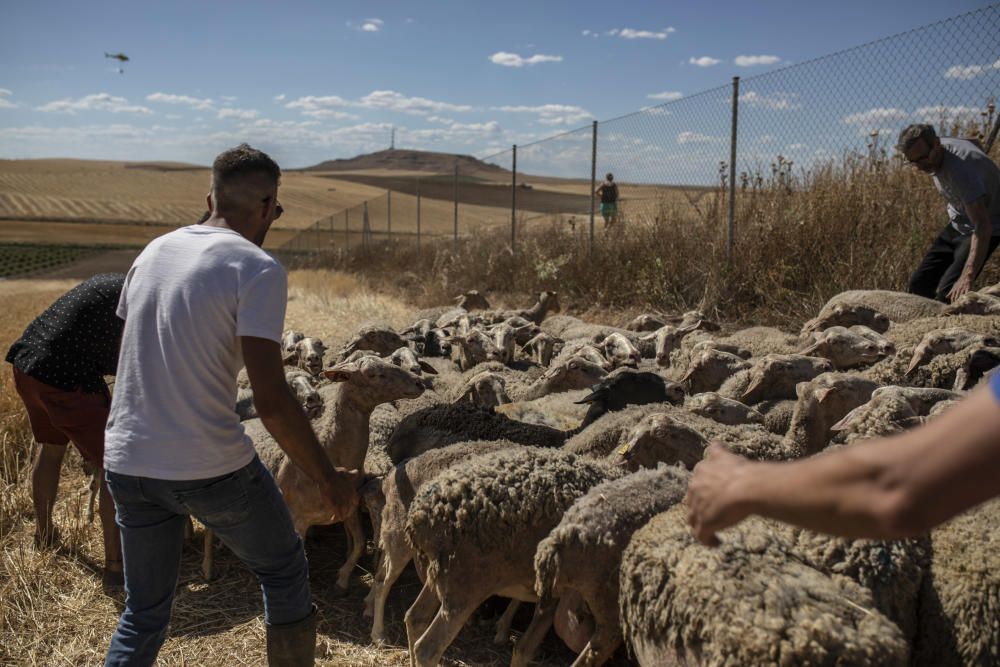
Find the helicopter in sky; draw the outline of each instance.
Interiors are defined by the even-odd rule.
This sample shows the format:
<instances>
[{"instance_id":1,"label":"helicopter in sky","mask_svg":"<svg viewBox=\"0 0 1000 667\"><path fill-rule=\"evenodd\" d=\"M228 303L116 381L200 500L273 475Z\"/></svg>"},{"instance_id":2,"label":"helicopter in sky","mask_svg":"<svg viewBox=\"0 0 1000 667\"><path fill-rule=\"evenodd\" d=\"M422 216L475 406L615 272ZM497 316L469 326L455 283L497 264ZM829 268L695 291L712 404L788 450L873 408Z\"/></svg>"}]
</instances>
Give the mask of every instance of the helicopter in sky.
<instances>
[{"instance_id":1,"label":"helicopter in sky","mask_svg":"<svg viewBox=\"0 0 1000 667\"><path fill-rule=\"evenodd\" d=\"M113 54L105 52L104 55L106 58L115 59L122 63L128 62L130 60L128 56L121 52ZM123 74L125 70L121 67L117 67L117 71L119 74Z\"/></svg>"}]
</instances>

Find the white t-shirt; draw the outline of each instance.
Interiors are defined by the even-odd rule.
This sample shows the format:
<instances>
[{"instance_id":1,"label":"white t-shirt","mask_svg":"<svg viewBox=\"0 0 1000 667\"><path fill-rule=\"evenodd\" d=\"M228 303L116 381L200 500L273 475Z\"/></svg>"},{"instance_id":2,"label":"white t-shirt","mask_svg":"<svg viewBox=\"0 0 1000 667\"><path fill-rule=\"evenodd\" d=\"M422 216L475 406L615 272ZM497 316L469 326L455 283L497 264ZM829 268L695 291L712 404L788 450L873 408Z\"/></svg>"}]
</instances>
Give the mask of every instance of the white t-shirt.
<instances>
[{"instance_id":1,"label":"white t-shirt","mask_svg":"<svg viewBox=\"0 0 1000 667\"><path fill-rule=\"evenodd\" d=\"M239 336L253 336L280 342L287 299L287 276L280 263L234 230L200 225L186 226L152 241L137 258L126 277L117 312L125 321L115 386L105 437L104 465L110 471L128 475L173 480L209 478L237 470L251 461L255 453L234 409L238 373L243 364Z\"/></svg>"}]
</instances>

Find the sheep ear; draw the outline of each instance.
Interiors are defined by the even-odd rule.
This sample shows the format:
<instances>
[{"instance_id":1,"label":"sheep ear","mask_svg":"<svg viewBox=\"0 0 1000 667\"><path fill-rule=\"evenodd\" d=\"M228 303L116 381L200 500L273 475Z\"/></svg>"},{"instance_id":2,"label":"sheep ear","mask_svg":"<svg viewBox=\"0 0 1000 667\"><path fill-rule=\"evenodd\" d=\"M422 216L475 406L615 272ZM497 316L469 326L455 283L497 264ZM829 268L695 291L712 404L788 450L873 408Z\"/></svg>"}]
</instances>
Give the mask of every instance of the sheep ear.
<instances>
[{"instance_id":1,"label":"sheep ear","mask_svg":"<svg viewBox=\"0 0 1000 667\"><path fill-rule=\"evenodd\" d=\"M294 364L298 357L297 351L293 350L285 353L282 359L285 365L290 365Z\"/></svg>"},{"instance_id":2,"label":"sheep ear","mask_svg":"<svg viewBox=\"0 0 1000 667\"><path fill-rule=\"evenodd\" d=\"M591 393L584 397L574 403L579 405L592 403L596 401L604 395L604 388L600 385L596 385L591 388Z\"/></svg>"},{"instance_id":3,"label":"sheep ear","mask_svg":"<svg viewBox=\"0 0 1000 667\"><path fill-rule=\"evenodd\" d=\"M438 371L431 365L425 361L421 360L418 363L423 372L433 375L437 375Z\"/></svg>"},{"instance_id":4,"label":"sheep ear","mask_svg":"<svg viewBox=\"0 0 1000 667\"><path fill-rule=\"evenodd\" d=\"M655 332L640 337L639 340L643 342L655 342L657 335Z\"/></svg>"},{"instance_id":5,"label":"sheep ear","mask_svg":"<svg viewBox=\"0 0 1000 667\"><path fill-rule=\"evenodd\" d=\"M334 382L344 382L348 381L356 374L360 372L360 366L355 362L342 363L330 369L323 371L322 375L326 378Z\"/></svg>"}]
</instances>

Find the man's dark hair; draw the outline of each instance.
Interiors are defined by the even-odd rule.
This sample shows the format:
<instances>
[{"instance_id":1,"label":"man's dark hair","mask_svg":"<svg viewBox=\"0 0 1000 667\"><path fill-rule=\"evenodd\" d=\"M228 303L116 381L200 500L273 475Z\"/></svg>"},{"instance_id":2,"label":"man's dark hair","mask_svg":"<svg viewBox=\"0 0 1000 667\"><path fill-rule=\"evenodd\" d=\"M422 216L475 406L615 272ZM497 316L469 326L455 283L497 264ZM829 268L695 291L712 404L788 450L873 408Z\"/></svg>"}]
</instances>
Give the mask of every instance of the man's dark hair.
<instances>
[{"instance_id":1,"label":"man's dark hair","mask_svg":"<svg viewBox=\"0 0 1000 667\"><path fill-rule=\"evenodd\" d=\"M933 126L929 124L911 124L901 131L897 144L898 150L903 151L909 150L918 140L923 140L930 147L937 135Z\"/></svg>"},{"instance_id":2,"label":"man's dark hair","mask_svg":"<svg viewBox=\"0 0 1000 667\"><path fill-rule=\"evenodd\" d=\"M216 188L225 188L229 183L242 177L253 175L266 175L278 183L281 173L280 169L276 162L265 153L254 148L243 142L238 146L223 152L217 156L213 164L212 173L213 183Z\"/></svg>"}]
</instances>

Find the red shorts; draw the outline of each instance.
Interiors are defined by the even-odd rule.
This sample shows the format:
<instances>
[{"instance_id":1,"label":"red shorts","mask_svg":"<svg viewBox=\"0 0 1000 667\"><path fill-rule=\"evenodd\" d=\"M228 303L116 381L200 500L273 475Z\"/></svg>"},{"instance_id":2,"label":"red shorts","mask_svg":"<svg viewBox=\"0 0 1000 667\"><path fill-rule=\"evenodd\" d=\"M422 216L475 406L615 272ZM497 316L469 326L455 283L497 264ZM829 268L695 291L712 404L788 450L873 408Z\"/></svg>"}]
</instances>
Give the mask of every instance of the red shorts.
<instances>
[{"instance_id":1,"label":"red shorts","mask_svg":"<svg viewBox=\"0 0 1000 667\"><path fill-rule=\"evenodd\" d=\"M25 405L33 435L37 442L51 445L64 446L71 440L86 461L103 466L104 442L104 433L110 406L110 395L106 388L102 393L85 393L81 391L68 391L45 384L14 368L13 375L16 389Z\"/></svg>"}]
</instances>

